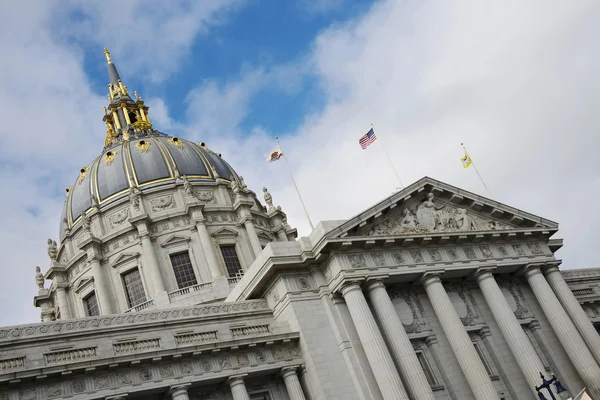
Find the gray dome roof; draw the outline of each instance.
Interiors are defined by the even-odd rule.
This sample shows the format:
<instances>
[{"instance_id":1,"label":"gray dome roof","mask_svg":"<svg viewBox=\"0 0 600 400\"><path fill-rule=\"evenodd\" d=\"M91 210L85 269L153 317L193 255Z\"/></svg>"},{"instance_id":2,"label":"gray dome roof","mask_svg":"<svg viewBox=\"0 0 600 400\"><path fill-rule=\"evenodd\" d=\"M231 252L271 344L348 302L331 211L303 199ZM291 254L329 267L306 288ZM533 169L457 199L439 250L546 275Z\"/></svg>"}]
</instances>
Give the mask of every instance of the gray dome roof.
<instances>
[{"instance_id":1,"label":"gray dome roof","mask_svg":"<svg viewBox=\"0 0 600 400\"><path fill-rule=\"evenodd\" d=\"M92 207L92 198L101 206L127 195L130 188L135 187L141 190L151 187L172 183L176 180L176 176L186 176L192 181L214 181L217 177L227 180L234 179L238 176L227 162L204 146L179 138L170 136L154 131L155 134L134 138L130 140L118 142L104 149L103 153L88 166L81 169L79 176L68 190L62 216L69 228L76 224L84 212ZM65 223L60 227L60 238L64 237Z\"/></svg>"}]
</instances>

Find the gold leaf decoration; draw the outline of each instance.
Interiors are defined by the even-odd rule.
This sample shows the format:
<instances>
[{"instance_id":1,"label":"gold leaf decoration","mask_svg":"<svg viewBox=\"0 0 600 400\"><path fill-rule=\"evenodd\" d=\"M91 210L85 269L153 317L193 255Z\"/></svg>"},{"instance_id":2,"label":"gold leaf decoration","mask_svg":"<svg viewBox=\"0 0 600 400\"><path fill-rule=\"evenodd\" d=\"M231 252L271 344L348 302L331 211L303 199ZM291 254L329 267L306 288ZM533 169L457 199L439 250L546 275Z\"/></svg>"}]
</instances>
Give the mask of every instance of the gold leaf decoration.
<instances>
[{"instance_id":1,"label":"gold leaf decoration","mask_svg":"<svg viewBox=\"0 0 600 400\"><path fill-rule=\"evenodd\" d=\"M117 154L117 152L113 150L112 150L110 151L109 151L104 155L103 160L107 166L111 165L114 161L115 158Z\"/></svg>"},{"instance_id":2,"label":"gold leaf decoration","mask_svg":"<svg viewBox=\"0 0 600 400\"><path fill-rule=\"evenodd\" d=\"M89 167L83 167L85 168L81 168L78 180L78 184L81 184L85 178L86 175L88 170L89 170Z\"/></svg>"},{"instance_id":3,"label":"gold leaf decoration","mask_svg":"<svg viewBox=\"0 0 600 400\"><path fill-rule=\"evenodd\" d=\"M176 137L173 137L169 139L169 142L178 148L183 149L184 147L183 141L180 139Z\"/></svg>"},{"instance_id":4,"label":"gold leaf decoration","mask_svg":"<svg viewBox=\"0 0 600 400\"><path fill-rule=\"evenodd\" d=\"M148 153L150 150L151 142L150 142L146 140L141 140L135 144L135 147L142 153Z\"/></svg>"}]
</instances>

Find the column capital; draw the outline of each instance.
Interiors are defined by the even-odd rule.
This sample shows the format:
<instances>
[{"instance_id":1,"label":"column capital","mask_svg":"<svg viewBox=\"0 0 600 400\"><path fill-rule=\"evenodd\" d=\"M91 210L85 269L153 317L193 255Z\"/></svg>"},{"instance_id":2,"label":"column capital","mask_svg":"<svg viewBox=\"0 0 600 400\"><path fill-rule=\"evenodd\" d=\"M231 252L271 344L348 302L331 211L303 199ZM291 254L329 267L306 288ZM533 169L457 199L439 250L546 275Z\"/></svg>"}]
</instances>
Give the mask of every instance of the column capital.
<instances>
[{"instance_id":1,"label":"column capital","mask_svg":"<svg viewBox=\"0 0 600 400\"><path fill-rule=\"evenodd\" d=\"M184 384L174 385L169 388L168 393L170 396L175 397L181 394L186 393L191 385L191 383L186 383L188 384Z\"/></svg>"},{"instance_id":2,"label":"column capital","mask_svg":"<svg viewBox=\"0 0 600 400\"><path fill-rule=\"evenodd\" d=\"M425 287L426 287L435 282L440 282L441 284L441 276L444 274L445 270L443 269L439 269L437 270L433 270L424 272L415 282L415 284L421 285Z\"/></svg>"},{"instance_id":3,"label":"column capital","mask_svg":"<svg viewBox=\"0 0 600 400\"><path fill-rule=\"evenodd\" d=\"M523 275L527 278L529 278L535 275L540 274L541 274L541 267L545 264L539 263L532 263L524 266L521 271Z\"/></svg>"},{"instance_id":4,"label":"column capital","mask_svg":"<svg viewBox=\"0 0 600 400\"><path fill-rule=\"evenodd\" d=\"M244 384L244 381L248 374L235 374L237 375L232 375L227 378L229 379L227 379L230 386L231 387L238 386L236 385Z\"/></svg>"},{"instance_id":5,"label":"column capital","mask_svg":"<svg viewBox=\"0 0 600 400\"><path fill-rule=\"evenodd\" d=\"M348 293L352 291L358 290L362 292L361 285L362 280L354 280L350 281L347 281L343 282L340 286L339 292L344 296Z\"/></svg>"},{"instance_id":6,"label":"column capital","mask_svg":"<svg viewBox=\"0 0 600 400\"><path fill-rule=\"evenodd\" d=\"M384 278L388 278L388 275L384 275L386 276L368 277L366 283L366 288L369 292L370 291L379 287L383 287L385 290L386 286L385 288Z\"/></svg>"},{"instance_id":7,"label":"column capital","mask_svg":"<svg viewBox=\"0 0 600 400\"><path fill-rule=\"evenodd\" d=\"M468 276L473 278L478 282L488 278L493 278L493 276L492 271L496 270L496 266L487 266L485 267L479 267L472 272L472 273Z\"/></svg>"},{"instance_id":8,"label":"column capital","mask_svg":"<svg viewBox=\"0 0 600 400\"><path fill-rule=\"evenodd\" d=\"M297 375L297 370L299 367L299 365L293 365L295 366L291 366L283 367L281 370L281 375L284 379L289 376L292 375Z\"/></svg>"},{"instance_id":9,"label":"column capital","mask_svg":"<svg viewBox=\"0 0 600 400\"><path fill-rule=\"evenodd\" d=\"M541 267L541 269L545 275L552 274L550 273L556 272L560 273L560 269L559 268L560 262L551 262L553 263L548 263Z\"/></svg>"}]
</instances>

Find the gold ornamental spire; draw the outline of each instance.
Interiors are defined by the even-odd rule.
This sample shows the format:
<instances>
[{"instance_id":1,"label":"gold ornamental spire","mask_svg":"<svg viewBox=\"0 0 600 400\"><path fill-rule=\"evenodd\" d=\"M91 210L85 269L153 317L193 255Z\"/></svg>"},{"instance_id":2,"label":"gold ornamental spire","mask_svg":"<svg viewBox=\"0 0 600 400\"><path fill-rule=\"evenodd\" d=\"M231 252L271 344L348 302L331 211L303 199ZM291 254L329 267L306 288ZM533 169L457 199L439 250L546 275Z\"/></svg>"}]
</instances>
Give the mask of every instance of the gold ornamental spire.
<instances>
[{"instance_id":1,"label":"gold ornamental spire","mask_svg":"<svg viewBox=\"0 0 600 400\"><path fill-rule=\"evenodd\" d=\"M108 68L109 82L108 86L109 92L108 96L109 104L104 109L103 121L107 124L105 147L117 142L130 140L133 135L152 134L152 125L149 119L148 112L149 108L144 103L143 99L134 91L135 100L130 97L127 87L122 82L115 65L112 61L108 50L104 47L104 54L108 63Z\"/></svg>"},{"instance_id":2,"label":"gold ornamental spire","mask_svg":"<svg viewBox=\"0 0 600 400\"><path fill-rule=\"evenodd\" d=\"M107 60L108 64L112 64L112 63L110 56L110 52L106 49L108 48L104 48L104 54Z\"/></svg>"}]
</instances>

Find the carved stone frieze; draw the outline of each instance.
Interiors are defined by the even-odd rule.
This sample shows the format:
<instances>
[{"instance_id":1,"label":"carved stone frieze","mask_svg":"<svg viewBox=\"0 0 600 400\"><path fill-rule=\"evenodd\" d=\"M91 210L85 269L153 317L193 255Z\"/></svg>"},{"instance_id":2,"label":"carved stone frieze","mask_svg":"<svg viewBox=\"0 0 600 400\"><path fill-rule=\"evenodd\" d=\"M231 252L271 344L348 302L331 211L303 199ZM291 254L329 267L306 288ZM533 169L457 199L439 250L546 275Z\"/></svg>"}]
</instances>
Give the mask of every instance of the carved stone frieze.
<instances>
[{"instance_id":1,"label":"carved stone frieze","mask_svg":"<svg viewBox=\"0 0 600 400\"><path fill-rule=\"evenodd\" d=\"M412 315L412 320L408 325L403 321L403 325L407 333L417 333L429 329L424 310L420 301L416 293L408 287L394 286L387 289L393 303L401 300L410 308L410 312Z\"/></svg>"},{"instance_id":2,"label":"carved stone frieze","mask_svg":"<svg viewBox=\"0 0 600 400\"><path fill-rule=\"evenodd\" d=\"M129 213L129 208L125 208L112 214L108 216L109 223L111 228L115 228L121 225L125 222L128 217Z\"/></svg>"},{"instance_id":3,"label":"carved stone frieze","mask_svg":"<svg viewBox=\"0 0 600 400\"><path fill-rule=\"evenodd\" d=\"M8 327L0 330L0 342L7 341L12 341L22 337L24 338L61 335L73 332L96 331L103 328L108 329L113 327L132 326L153 321L169 321L189 318L189 315L200 316L233 314L251 310L268 310L267 302L263 300L250 300L248 301L207 306L198 306L173 310L169 312L163 311L137 312L133 314L118 315L52 322Z\"/></svg>"},{"instance_id":4,"label":"carved stone frieze","mask_svg":"<svg viewBox=\"0 0 600 400\"><path fill-rule=\"evenodd\" d=\"M153 212L157 212L176 207L173 197L170 193L169 195L162 196L151 199L149 201Z\"/></svg>"},{"instance_id":5,"label":"carved stone frieze","mask_svg":"<svg viewBox=\"0 0 600 400\"><path fill-rule=\"evenodd\" d=\"M352 268L366 268L366 262L365 258L363 254L355 254L351 255L348 255L348 259Z\"/></svg>"},{"instance_id":6,"label":"carved stone frieze","mask_svg":"<svg viewBox=\"0 0 600 400\"><path fill-rule=\"evenodd\" d=\"M459 316L464 326L471 326L476 325L482 322L480 315L477 308L475 300L470 290L463 283L453 282L444 283L445 288L448 293L455 293L464 303L466 310L466 315L463 317Z\"/></svg>"},{"instance_id":7,"label":"carved stone frieze","mask_svg":"<svg viewBox=\"0 0 600 400\"><path fill-rule=\"evenodd\" d=\"M565 270L560 270L564 278L569 279L567 278L589 277L596 277L600 278L600 268L587 268L583 269Z\"/></svg>"},{"instance_id":8,"label":"carved stone frieze","mask_svg":"<svg viewBox=\"0 0 600 400\"><path fill-rule=\"evenodd\" d=\"M365 233L370 236L391 235L399 235L432 232L450 232L473 231L504 230L512 227L490 218L486 218L467 211L463 208L458 208L435 200L433 193L428 193L425 198L417 204L410 205L402 209L375 225Z\"/></svg>"},{"instance_id":9,"label":"carved stone frieze","mask_svg":"<svg viewBox=\"0 0 600 400\"><path fill-rule=\"evenodd\" d=\"M385 258L383 253L379 252L375 253L373 253L372 256L374 262L376 266L380 267L385 265Z\"/></svg>"}]
</instances>

